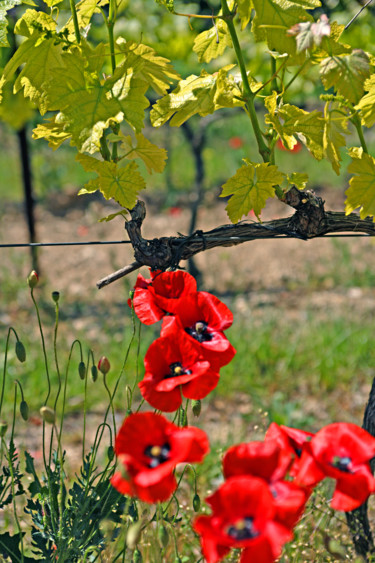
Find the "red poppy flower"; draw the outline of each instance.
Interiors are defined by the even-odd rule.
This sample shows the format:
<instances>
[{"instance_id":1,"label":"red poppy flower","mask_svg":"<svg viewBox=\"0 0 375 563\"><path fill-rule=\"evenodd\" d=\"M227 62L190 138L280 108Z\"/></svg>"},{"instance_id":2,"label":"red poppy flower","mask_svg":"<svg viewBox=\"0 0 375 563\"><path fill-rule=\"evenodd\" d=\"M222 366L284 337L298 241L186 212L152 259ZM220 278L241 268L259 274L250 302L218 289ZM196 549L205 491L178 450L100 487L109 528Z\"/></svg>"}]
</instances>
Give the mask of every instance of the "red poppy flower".
<instances>
[{"instance_id":1,"label":"red poppy flower","mask_svg":"<svg viewBox=\"0 0 375 563\"><path fill-rule=\"evenodd\" d=\"M174 314L181 301L184 300L187 295L196 293L197 289L196 282L193 276L186 272L180 270L173 272L151 272L151 280L147 280L139 274L136 282L133 299L134 311L143 324L149 325L161 320L168 313Z\"/></svg>"},{"instance_id":2,"label":"red poppy flower","mask_svg":"<svg viewBox=\"0 0 375 563\"><path fill-rule=\"evenodd\" d=\"M334 509L346 511L350 511L358 507L365 502L369 495L375 491L375 480L372 474L369 462L375 455L375 438L363 429L353 424L347 423L334 423L325 427L318 432L305 447L300 460L298 473L295 481L302 485L313 486L326 477L336 478L336 486L331 504Z\"/></svg>"},{"instance_id":3,"label":"red poppy flower","mask_svg":"<svg viewBox=\"0 0 375 563\"><path fill-rule=\"evenodd\" d=\"M167 500L178 486L173 471L177 464L183 462L200 462L209 450L207 435L200 429L193 427L179 428L160 415L147 412L134 414L126 418L116 438L115 445L115 450L121 469L115 473L111 480L112 485L121 493L126 495L135 496L146 502L152 503Z\"/></svg>"},{"instance_id":4,"label":"red poppy flower","mask_svg":"<svg viewBox=\"0 0 375 563\"><path fill-rule=\"evenodd\" d=\"M209 361L213 369L216 370L230 362L234 356L236 351L225 336L223 331L230 327L233 321L233 316L228 307L212 294L205 292L199 292L197 293L188 295L179 305L176 309L176 317L167 317L163 319L161 335L165 336L170 334L174 334L179 330L183 329L187 334L192 342L199 343L203 359Z\"/></svg>"},{"instance_id":5,"label":"red poppy flower","mask_svg":"<svg viewBox=\"0 0 375 563\"><path fill-rule=\"evenodd\" d=\"M279 149L285 151L296 153L300 152L302 149L302 145L298 140L296 143L293 147L294 148L290 149L286 148L281 139L279 137L276 144Z\"/></svg>"},{"instance_id":6,"label":"red poppy flower","mask_svg":"<svg viewBox=\"0 0 375 563\"><path fill-rule=\"evenodd\" d=\"M159 338L152 343L145 356L145 377L139 384L142 396L155 408L165 412L171 412L177 410L182 402L182 396L197 400L203 398L216 387L219 379L219 374L211 369L209 362L201 360L199 344L191 340L184 331L178 330L175 334Z\"/></svg>"},{"instance_id":7,"label":"red poppy flower","mask_svg":"<svg viewBox=\"0 0 375 563\"><path fill-rule=\"evenodd\" d=\"M312 433L297 429L288 427L283 425L279 426L275 423L271 423L266 433L265 441L274 441L277 443L284 453L283 459L283 463L285 463L285 473L289 468L289 473L292 477L295 475L298 469L299 460L301 456L304 445L315 435Z\"/></svg>"},{"instance_id":8,"label":"red poppy flower","mask_svg":"<svg viewBox=\"0 0 375 563\"><path fill-rule=\"evenodd\" d=\"M241 563L272 563L280 556L283 545L293 537L290 530L275 520L275 507L273 498L268 486L264 480L253 477L240 476L230 478L212 495L206 499L212 509L212 516L199 516L194 523L194 529L200 534L203 553L208 563L215 563L219 561L233 548L243 549L240 559Z\"/></svg>"},{"instance_id":9,"label":"red poppy flower","mask_svg":"<svg viewBox=\"0 0 375 563\"><path fill-rule=\"evenodd\" d=\"M237 136L233 136L235 137L231 137L228 142L229 146L233 149L240 149L244 144L244 143L241 137Z\"/></svg>"},{"instance_id":10,"label":"red poppy flower","mask_svg":"<svg viewBox=\"0 0 375 563\"><path fill-rule=\"evenodd\" d=\"M280 480L284 477L290 461L290 454L279 447L275 441L270 440L265 442L252 442L231 447L226 453L223 459L223 471L225 478L241 475L250 475L264 479L267 483L273 496L276 509L275 519L291 529L301 517L310 492L292 483Z\"/></svg>"}]
</instances>

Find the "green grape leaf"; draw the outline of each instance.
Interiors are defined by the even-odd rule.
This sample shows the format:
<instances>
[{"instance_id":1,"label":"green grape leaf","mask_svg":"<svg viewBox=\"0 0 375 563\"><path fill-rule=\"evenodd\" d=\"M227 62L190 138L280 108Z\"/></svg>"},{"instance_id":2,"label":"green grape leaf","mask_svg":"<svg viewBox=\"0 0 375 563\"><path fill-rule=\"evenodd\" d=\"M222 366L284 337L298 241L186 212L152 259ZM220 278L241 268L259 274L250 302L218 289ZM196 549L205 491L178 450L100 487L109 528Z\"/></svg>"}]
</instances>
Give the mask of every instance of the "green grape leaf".
<instances>
[{"instance_id":1,"label":"green grape leaf","mask_svg":"<svg viewBox=\"0 0 375 563\"><path fill-rule=\"evenodd\" d=\"M173 81L177 80L181 77L173 68L169 60L158 55L155 50L150 47L143 44L139 44L132 41L125 42L118 40L116 46L125 56L125 64L127 68L132 68L134 76L139 79L144 81L147 85L155 90L159 95L165 95Z\"/></svg>"},{"instance_id":2,"label":"green grape leaf","mask_svg":"<svg viewBox=\"0 0 375 563\"><path fill-rule=\"evenodd\" d=\"M345 28L346 27L335 22L330 23L330 36L323 36L320 46L312 52L311 57L314 64L320 63L323 59L327 58L327 54L330 57L337 55L350 54L353 49L349 45L338 42Z\"/></svg>"},{"instance_id":3,"label":"green grape leaf","mask_svg":"<svg viewBox=\"0 0 375 563\"><path fill-rule=\"evenodd\" d=\"M131 136L124 136L121 138L123 147L126 153L125 157L130 160L141 158L150 174L154 171L160 173L163 171L166 163L167 154L166 150L157 146L152 143L141 134L136 134L137 147L133 147Z\"/></svg>"},{"instance_id":4,"label":"green grape leaf","mask_svg":"<svg viewBox=\"0 0 375 563\"><path fill-rule=\"evenodd\" d=\"M252 28L256 42L266 40L270 50L291 55L296 55L296 42L294 38L287 34L288 30L298 23L309 21L313 21L312 16L306 12L304 8L311 9L321 5L319 0L294 1L284 0L252 0L255 10L255 17L252 24Z\"/></svg>"},{"instance_id":5,"label":"green grape leaf","mask_svg":"<svg viewBox=\"0 0 375 563\"><path fill-rule=\"evenodd\" d=\"M222 186L223 190L219 197L226 197L230 196L226 209L230 220L234 223L238 222L242 216L247 215L251 209L258 218L265 205L267 199L275 195L275 186L281 183L285 176L278 170L277 166L271 165L267 163L257 164L248 162L244 165Z\"/></svg>"},{"instance_id":6,"label":"green grape leaf","mask_svg":"<svg viewBox=\"0 0 375 563\"><path fill-rule=\"evenodd\" d=\"M126 210L121 210L121 211L114 213L110 214L107 216L99 219L98 222L107 222L111 221L118 216L122 216L124 219L127 213Z\"/></svg>"},{"instance_id":7,"label":"green grape leaf","mask_svg":"<svg viewBox=\"0 0 375 563\"><path fill-rule=\"evenodd\" d=\"M241 22L241 30L242 30L246 27L250 20L252 11L254 8L252 1L253 0L238 0L237 3L237 12Z\"/></svg>"},{"instance_id":8,"label":"green grape leaf","mask_svg":"<svg viewBox=\"0 0 375 563\"><path fill-rule=\"evenodd\" d=\"M80 0L76 5L77 18L78 22L79 29L83 29L87 27L90 23L92 17L95 12L98 13L100 12L98 5L103 6L108 4L110 0ZM70 33L68 37L73 42L75 38L75 34L73 18L71 17L66 24L62 29L63 32L66 28ZM54 0L59 2L62 0Z\"/></svg>"},{"instance_id":9,"label":"green grape leaf","mask_svg":"<svg viewBox=\"0 0 375 563\"><path fill-rule=\"evenodd\" d=\"M371 127L375 122L375 74L373 74L365 81L364 87L367 92L359 101L355 107L360 113L362 120L363 124L367 127Z\"/></svg>"},{"instance_id":10,"label":"green grape leaf","mask_svg":"<svg viewBox=\"0 0 375 563\"><path fill-rule=\"evenodd\" d=\"M331 56L323 60L320 65L320 75L325 89L334 88L334 91L345 97L350 103L357 104L364 94L364 86L365 80L370 76L370 61L368 55L363 51L359 49L355 49L351 54L340 56Z\"/></svg>"},{"instance_id":11,"label":"green grape leaf","mask_svg":"<svg viewBox=\"0 0 375 563\"><path fill-rule=\"evenodd\" d=\"M232 40L226 23L221 19L217 19L213 27L201 33L196 37L194 42L193 51L197 54L199 62L205 62L207 63L223 54L225 49L232 46Z\"/></svg>"},{"instance_id":12,"label":"green grape leaf","mask_svg":"<svg viewBox=\"0 0 375 563\"><path fill-rule=\"evenodd\" d=\"M21 129L33 116L35 112L35 109L29 101L25 98L21 92L13 94L13 83L8 81L3 90L3 98L0 107L0 119L16 130Z\"/></svg>"},{"instance_id":13,"label":"green grape leaf","mask_svg":"<svg viewBox=\"0 0 375 563\"><path fill-rule=\"evenodd\" d=\"M290 29L288 30L288 34L296 37L297 52L299 53L311 48L315 45L320 46L323 38L330 35L330 25L327 17L324 13L318 22L304 22L296 24Z\"/></svg>"},{"instance_id":14,"label":"green grape leaf","mask_svg":"<svg viewBox=\"0 0 375 563\"><path fill-rule=\"evenodd\" d=\"M61 114L57 114L57 115L51 118L40 124L39 123L35 129L34 127L32 138L36 140L43 138L47 140L50 147L55 150L66 140L70 138L70 134L64 131L64 123L59 122L59 119L61 119Z\"/></svg>"},{"instance_id":15,"label":"green grape leaf","mask_svg":"<svg viewBox=\"0 0 375 563\"><path fill-rule=\"evenodd\" d=\"M156 0L157 3L165 7L169 12L173 13L174 11L174 0Z\"/></svg>"},{"instance_id":16,"label":"green grape leaf","mask_svg":"<svg viewBox=\"0 0 375 563\"><path fill-rule=\"evenodd\" d=\"M200 76L191 75L185 80L181 80L176 88L169 94L160 99L153 107L150 114L150 118L154 127L158 127L162 125L170 118L170 125L178 127L192 116L196 114L203 116L213 113L214 111L223 107L227 107L215 101L215 96L220 94L224 95L223 88L223 83L221 83L221 89L218 93L217 86L217 81L222 79L225 80L227 71L234 65L228 65L219 70L219 72L212 75L203 70ZM227 96L234 83L228 79L228 88L226 92ZM237 101L233 99L232 105L236 105ZM229 103L227 97L225 102ZM237 105L241 105L241 101Z\"/></svg>"},{"instance_id":17,"label":"green grape leaf","mask_svg":"<svg viewBox=\"0 0 375 563\"><path fill-rule=\"evenodd\" d=\"M61 68L50 69L50 81L46 89L46 95L48 102L48 109L62 112L61 120L64 124L64 131L72 136L71 143L81 151L93 153L99 150L101 138L104 130L113 122L119 123L125 120L137 131L142 130L145 108L150 104L144 94L148 86L144 81L134 78L133 69L129 68L124 64L118 66L112 76L101 79L100 72L92 72L90 65L90 54L77 47L69 53L63 53Z\"/></svg>"},{"instance_id":18,"label":"green grape leaf","mask_svg":"<svg viewBox=\"0 0 375 563\"><path fill-rule=\"evenodd\" d=\"M348 173L353 174L348 186L350 186L346 192L347 198L345 204L345 213L349 214L359 207L360 218L363 219L369 216L375 217L375 159L368 154L363 152L362 148L355 147L349 150L349 154L352 158L352 161L348 168Z\"/></svg>"},{"instance_id":19,"label":"green grape leaf","mask_svg":"<svg viewBox=\"0 0 375 563\"><path fill-rule=\"evenodd\" d=\"M56 23L50 14L32 9L27 9L20 19L15 24L14 32L19 35L30 38L36 29L39 33L44 32L54 32L56 29Z\"/></svg>"},{"instance_id":20,"label":"green grape leaf","mask_svg":"<svg viewBox=\"0 0 375 563\"><path fill-rule=\"evenodd\" d=\"M22 3L22 0L0 0L0 47L8 47L9 43L7 37L7 28L8 22L6 16L7 11Z\"/></svg>"},{"instance_id":21,"label":"green grape leaf","mask_svg":"<svg viewBox=\"0 0 375 563\"><path fill-rule=\"evenodd\" d=\"M289 185L294 186L298 189L303 191L306 187L308 180L308 174L304 173L300 173L294 172L289 175L286 175L286 178Z\"/></svg>"},{"instance_id":22,"label":"green grape leaf","mask_svg":"<svg viewBox=\"0 0 375 563\"><path fill-rule=\"evenodd\" d=\"M87 172L95 172L98 176L96 179L90 180L78 194L91 193L100 190L106 199L112 198L125 208L132 209L136 202L139 191L145 188L145 182L138 170L138 165L134 162L130 162L124 168L113 162L99 160L93 157L79 153L76 158Z\"/></svg>"},{"instance_id":23,"label":"green grape leaf","mask_svg":"<svg viewBox=\"0 0 375 563\"><path fill-rule=\"evenodd\" d=\"M12 81L19 66L24 65L15 82L14 91L16 93L23 88L24 90L24 95L37 105L42 115L48 110L45 87L50 80L51 76L51 69L62 67L62 50L60 44L56 44L54 38L43 39L39 31L35 30L31 37L22 42L14 55L7 64L4 69L2 77L0 81L0 97L3 86L9 81Z\"/></svg>"},{"instance_id":24,"label":"green grape leaf","mask_svg":"<svg viewBox=\"0 0 375 563\"><path fill-rule=\"evenodd\" d=\"M346 116L342 115L342 111L338 111L340 105L336 102L327 102L324 111L324 119L323 144L324 156L331 162L333 170L334 170L338 176L340 173L340 163L341 161L340 148L347 145L344 135L350 134L347 127L348 119Z\"/></svg>"}]
</instances>

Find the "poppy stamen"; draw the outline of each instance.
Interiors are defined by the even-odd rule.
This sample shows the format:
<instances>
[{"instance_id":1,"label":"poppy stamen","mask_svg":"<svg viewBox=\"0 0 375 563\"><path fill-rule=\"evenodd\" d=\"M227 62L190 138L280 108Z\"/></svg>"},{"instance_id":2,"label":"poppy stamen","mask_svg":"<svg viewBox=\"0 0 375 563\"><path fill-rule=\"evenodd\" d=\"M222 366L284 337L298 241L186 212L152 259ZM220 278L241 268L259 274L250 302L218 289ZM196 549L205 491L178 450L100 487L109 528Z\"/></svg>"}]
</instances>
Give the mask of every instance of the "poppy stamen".
<instances>
[{"instance_id":1,"label":"poppy stamen","mask_svg":"<svg viewBox=\"0 0 375 563\"><path fill-rule=\"evenodd\" d=\"M332 460L332 466L344 472L351 473L351 471L349 467L352 461L350 457L346 456L341 457L339 456L334 456Z\"/></svg>"},{"instance_id":2,"label":"poppy stamen","mask_svg":"<svg viewBox=\"0 0 375 563\"><path fill-rule=\"evenodd\" d=\"M212 340L212 334L208 330L208 325L204 320L198 321L190 327L185 328L186 332L200 343Z\"/></svg>"},{"instance_id":3,"label":"poppy stamen","mask_svg":"<svg viewBox=\"0 0 375 563\"><path fill-rule=\"evenodd\" d=\"M253 518L249 517L245 517L245 518L238 520L232 525L227 529L227 535L234 539L239 541L247 539L252 539L258 536L259 532L254 528L253 522Z\"/></svg>"},{"instance_id":4,"label":"poppy stamen","mask_svg":"<svg viewBox=\"0 0 375 563\"><path fill-rule=\"evenodd\" d=\"M157 445L147 446L144 452L149 459L150 460L148 464L149 468L154 468L165 462L169 459L170 446L167 442L161 446Z\"/></svg>"}]
</instances>

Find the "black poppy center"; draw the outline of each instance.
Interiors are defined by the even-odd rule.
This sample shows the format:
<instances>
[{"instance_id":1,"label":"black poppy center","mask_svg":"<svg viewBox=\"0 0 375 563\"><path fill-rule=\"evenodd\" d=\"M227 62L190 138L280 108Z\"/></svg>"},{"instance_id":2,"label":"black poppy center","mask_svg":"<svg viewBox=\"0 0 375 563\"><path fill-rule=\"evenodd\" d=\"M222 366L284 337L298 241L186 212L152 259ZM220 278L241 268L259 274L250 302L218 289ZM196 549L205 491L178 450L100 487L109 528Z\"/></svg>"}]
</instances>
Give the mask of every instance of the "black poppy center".
<instances>
[{"instance_id":1,"label":"black poppy center","mask_svg":"<svg viewBox=\"0 0 375 563\"><path fill-rule=\"evenodd\" d=\"M175 362L169 365L170 371L170 372L164 376L164 379L167 379L184 375L189 375L192 373L190 369L185 369L180 362Z\"/></svg>"},{"instance_id":2,"label":"black poppy center","mask_svg":"<svg viewBox=\"0 0 375 563\"><path fill-rule=\"evenodd\" d=\"M300 458L302 454L302 448L298 447L294 447L294 451L298 458Z\"/></svg>"},{"instance_id":3,"label":"black poppy center","mask_svg":"<svg viewBox=\"0 0 375 563\"><path fill-rule=\"evenodd\" d=\"M346 456L341 457L339 456L334 456L332 462L333 467L337 468L341 471L350 473L351 471L349 467L352 461L350 457Z\"/></svg>"},{"instance_id":4,"label":"black poppy center","mask_svg":"<svg viewBox=\"0 0 375 563\"><path fill-rule=\"evenodd\" d=\"M169 459L170 446L167 442L161 446L157 445L147 446L144 452L149 459L149 463L148 464L150 468L154 468L165 462Z\"/></svg>"},{"instance_id":5,"label":"black poppy center","mask_svg":"<svg viewBox=\"0 0 375 563\"><path fill-rule=\"evenodd\" d=\"M258 536L259 532L254 528L253 522L253 518L249 517L244 518L237 521L227 529L227 535L236 540L239 541L241 540L252 539Z\"/></svg>"},{"instance_id":6,"label":"black poppy center","mask_svg":"<svg viewBox=\"0 0 375 563\"><path fill-rule=\"evenodd\" d=\"M185 328L186 332L200 343L212 340L212 334L207 330L208 324L204 321L198 321L190 327Z\"/></svg>"}]
</instances>

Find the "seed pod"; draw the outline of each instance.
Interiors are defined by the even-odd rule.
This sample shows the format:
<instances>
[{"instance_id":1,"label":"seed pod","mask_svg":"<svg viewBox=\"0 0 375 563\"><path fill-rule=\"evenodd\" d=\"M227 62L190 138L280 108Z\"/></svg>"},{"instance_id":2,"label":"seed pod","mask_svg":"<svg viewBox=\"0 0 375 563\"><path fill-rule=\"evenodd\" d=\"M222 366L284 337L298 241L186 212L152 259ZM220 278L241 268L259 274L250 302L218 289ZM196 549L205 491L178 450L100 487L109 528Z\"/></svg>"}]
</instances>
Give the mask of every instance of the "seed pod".
<instances>
[{"instance_id":1,"label":"seed pod","mask_svg":"<svg viewBox=\"0 0 375 563\"><path fill-rule=\"evenodd\" d=\"M193 400L192 403L192 411L195 417L199 417L199 416L201 412L201 400Z\"/></svg>"},{"instance_id":2,"label":"seed pod","mask_svg":"<svg viewBox=\"0 0 375 563\"><path fill-rule=\"evenodd\" d=\"M20 404L20 412L22 417L24 421L27 421L29 417L29 409L28 405L26 401L22 400Z\"/></svg>"},{"instance_id":3,"label":"seed pod","mask_svg":"<svg viewBox=\"0 0 375 563\"><path fill-rule=\"evenodd\" d=\"M52 292L52 298L55 303L58 303L60 295L61 294L57 291L53 291L55 292Z\"/></svg>"},{"instance_id":4,"label":"seed pod","mask_svg":"<svg viewBox=\"0 0 375 563\"><path fill-rule=\"evenodd\" d=\"M15 347L15 352L17 357L20 362L25 362L26 358L26 352L25 348L23 344L20 340L17 340Z\"/></svg>"},{"instance_id":5,"label":"seed pod","mask_svg":"<svg viewBox=\"0 0 375 563\"><path fill-rule=\"evenodd\" d=\"M105 375L109 372L110 368L110 363L107 357L106 356L102 356L99 361L98 364L98 368L100 372L104 375Z\"/></svg>"},{"instance_id":6,"label":"seed pod","mask_svg":"<svg viewBox=\"0 0 375 563\"><path fill-rule=\"evenodd\" d=\"M0 421L0 436L1 438L4 437L7 431L8 425L8 423L4 421Z\"/></svg>"},{"instance_id":7,"label":"seed pod","mask_svg":"<svg viewBox=\"0 0 375 563\"><path fill-rule=\"evenodd\" d=\"M193 498L193 508L195 512L198 512L200 509L201 503L199 495L196 493Z\"/></svg>"},{"instance_id":8,"label":"seed pod","mask_svg":"<svg viewBox=\"0 0 375 563\"><path fill-rule=\"evenodd\" d=\"M165 526L161 525L158 530L158 536L161 543L162 547L166 548L169 542L169 535L167 530Z\"/></svg>"},{"instance_id":9,"label":"seed pod","mask_svg":"<svg viewBox=\"0 0 375 563\"><path fill-rule=\"evenodd\" d=\"M51 408L47 406L43 406L40 410L40 413L46 423L54 424L56 420L56 415L55 411Z\"/></svg>"},{"instance_id":10,"label":"seed pod","mask_svg":"<svg viewBox=\"0 0 375 563\"><path fill-rule=\"evenodd\" d=\"M133 556L132 563L141 563L143 562L143 558L141 552L137 549L135 549L133 553Z\"/></svg>"},{"instance_id":11,"label":"seed pod","mask_svg":"<svg viewBox=\"0 0 375 563\"><path fill-rule=\"evenodd\" d=\"M32 270L27 278L27 282L30 288L33 289L37 284L39 279L38 275L35 270Z\"/></svg>"},{"instance_id":12,"label":"seed pod","mask_svg":"<svg viewBox=\"0 0 375 563\"><path fill-rule=\"evenodd\" d=\"M78 370L80 379L83 380L85 379L86 369L85 363L82 361L81 361L78 366Z\"/></svg>"},{"instance_id":13,"label":"seed pod","mask_svg":"<svg viewBox=\"0 0 375 563\"><path fill-rule=\"evenodd\" d=\"M97 379L98 375L98 370L95 364L91 368L91 374L92 380L94 383Z\"/></svg>"}]
</instances>

